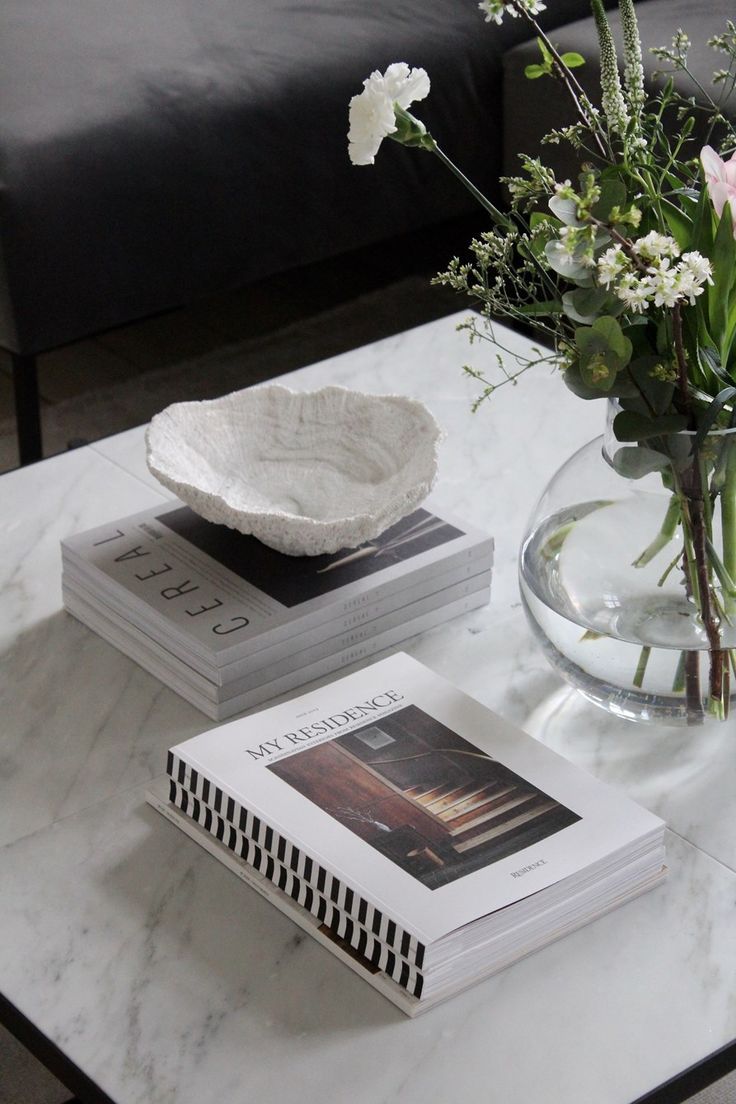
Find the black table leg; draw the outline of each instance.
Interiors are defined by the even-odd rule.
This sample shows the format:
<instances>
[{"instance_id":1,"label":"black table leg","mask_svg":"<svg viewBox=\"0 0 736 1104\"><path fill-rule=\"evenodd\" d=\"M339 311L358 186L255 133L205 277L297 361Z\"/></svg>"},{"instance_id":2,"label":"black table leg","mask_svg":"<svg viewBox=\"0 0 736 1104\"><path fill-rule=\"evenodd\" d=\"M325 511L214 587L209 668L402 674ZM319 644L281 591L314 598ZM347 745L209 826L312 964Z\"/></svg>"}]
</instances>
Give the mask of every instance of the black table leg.
<instances>
[{"instance_id":1,"label":"black table leg","mask_svg":"<svg viewBox=\"0 0 736 1104\"><path fill-rule=\"evenodd\" d=\"M37 363L35 355L11 354L19 455L21 467L42 458L42 449L40 407L38 385Z\"/></svg>"}]
</instances>

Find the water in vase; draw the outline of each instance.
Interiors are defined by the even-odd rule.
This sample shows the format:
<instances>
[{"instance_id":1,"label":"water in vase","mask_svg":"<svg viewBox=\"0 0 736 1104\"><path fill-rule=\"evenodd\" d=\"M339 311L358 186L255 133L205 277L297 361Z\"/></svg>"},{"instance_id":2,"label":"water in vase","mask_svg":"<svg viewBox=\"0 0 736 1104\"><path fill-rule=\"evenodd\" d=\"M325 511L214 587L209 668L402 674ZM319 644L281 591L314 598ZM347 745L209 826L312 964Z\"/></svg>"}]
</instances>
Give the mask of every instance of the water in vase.
<instances>
[{"instance_id":1,"label":"water in vase","mask_svg":"<svg viewBox=\"0 0 736 1104\"><path fill-rule=\"evenodd\" d=\"M546 654L559 673L593 702L632 720L649 720L670 723L692 723L694 711L686 705L685 679L692 676L696 653L699 657L700 683L706 692L709 666L708 641L696 607L688 595L681 566L682 546L679 537L667 543L645 566L634 566L656 534L667 504L662 495L642 490L623 499L589 501L554 512L537 524L523 545L520 563L520 586L527 617ZM736 648L736 627L723 620L720 633L724 648Z\"/></svg>"}]
</instances>

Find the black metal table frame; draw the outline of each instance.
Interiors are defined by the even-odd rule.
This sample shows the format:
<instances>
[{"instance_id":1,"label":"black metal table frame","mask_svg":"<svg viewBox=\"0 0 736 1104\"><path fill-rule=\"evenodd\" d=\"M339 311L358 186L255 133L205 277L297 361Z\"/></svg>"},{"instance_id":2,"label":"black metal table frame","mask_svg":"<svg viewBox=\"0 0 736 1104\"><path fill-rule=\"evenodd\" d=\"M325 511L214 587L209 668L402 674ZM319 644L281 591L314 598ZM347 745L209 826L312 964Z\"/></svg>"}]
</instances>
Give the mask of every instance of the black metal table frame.
<instances>
[{"instance_id":1,"label":"black metal table frame","mask_svg":"<svg viewBox=\"0 0 736 1104\"><path fill-rule=\"evenodd\" d=\"M0 992L0 1022L54 1076L75 1095L64 1104L117 1104L55 1044L51 1041ZM736 1040L637 1100L631 1104L684 1104L691 1097L736 1069Z\"/></svg>"}]
</instances>

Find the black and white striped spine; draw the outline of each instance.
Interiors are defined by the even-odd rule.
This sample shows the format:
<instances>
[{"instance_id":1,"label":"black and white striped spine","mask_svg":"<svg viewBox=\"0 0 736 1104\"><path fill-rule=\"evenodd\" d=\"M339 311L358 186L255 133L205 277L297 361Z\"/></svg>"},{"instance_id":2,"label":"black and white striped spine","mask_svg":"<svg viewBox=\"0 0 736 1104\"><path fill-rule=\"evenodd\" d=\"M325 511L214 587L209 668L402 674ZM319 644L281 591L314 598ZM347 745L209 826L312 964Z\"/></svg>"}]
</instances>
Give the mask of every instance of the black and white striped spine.
<instances>
[{"instance_id":1,"label":"black and white striped spine","mask_svg":"<svg viewBox=\"0 0 736 1104\"><path fill-rule=\"evenodd\" d=\"M416 968L341 909L339 905L321 893L293 869L260 846L186 788L171 779L169 785L169 800L178 808L226 846L234 854L256 870L343 940L362 958L373 967L384 973L414 997L420 997L423 986L423 976Z\"/></svg>"},{"instance_id":2,"label":"black and white striped spine","mask_svg":"<svg viewBox=\"0 0 736 1104\"><path fill-rule=\"evenodd\" d=\"M296 846L251 811L243 807L202 774L169 750L167 758L167 772L170 778L193 795L300 878L310 883L314 889L351 917L356 922L418 970L422 969L425 956L425 945L402 928L393 920Z\"/></svg>"}]
</instances>

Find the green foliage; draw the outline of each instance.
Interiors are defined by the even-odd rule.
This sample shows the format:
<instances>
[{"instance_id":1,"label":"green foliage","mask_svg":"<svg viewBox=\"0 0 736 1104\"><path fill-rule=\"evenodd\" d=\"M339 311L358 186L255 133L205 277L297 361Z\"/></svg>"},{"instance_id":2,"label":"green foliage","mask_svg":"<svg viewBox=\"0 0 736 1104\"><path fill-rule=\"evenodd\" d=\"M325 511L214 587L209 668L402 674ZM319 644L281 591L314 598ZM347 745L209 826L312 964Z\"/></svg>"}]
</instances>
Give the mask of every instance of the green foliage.
<instances>
[{"instance_id":1,"label":"green foliage","mask_svg":"<svg viewBox=\"0 0 736 1104\"><path fill-rule=\"evenodd\" d=\"M552 76L556 70L556 60L550 48L543 38L537 37L537 41L542 59L540 63L533 63L525 66L525 76L532 80L545 76ZM576 68L585 64L585 59L578 52L567 52L558 57L563 68L570 69Z\"/></svg>"},{"instance_id":2,"label":"green foliage","mask_svg":"<svg viewBox=\"0 0 736 1104\"><path fill-rule=\"evenodd\" d=\"M721 365L728 366L736 328L736 297L733 293L736 280L736 242L734 238L733 221L730 206L726 203L716 231L711 258L713 284L708 296L708 314L709 330L715 342L720 358Z\"/></svg>"},{"instance_id":3,"label":"green foliage","mask_svg":"<svg viewBox=\"0 0 736 1104\"><path fill-rule=\"evenodd\" d=\"M608 392L612 389L617 375L630 361L632 350L632 344L629 338L625 336L618 322L614 317L605 315L595 320L591 327L579 328L574 332L579 355L580 372L583 383L589 388Z\"/></svg>"},{"instance_id":4,"label":"green foliage","mask_svg":"<svg viewBox=\"0 0 736 1104\"><path fill-rule=\"evenodd\" d=\"M592 207L591 213L595 218L604 222L608 220L615 207L621 210L625 207L627 199L627 192L626 187L622 180L613 176L602 180L600 186L600 197Z\"/></svg>"},{"instance_id":5,"label":"green foliage","mask_svg":"<svg viewBox=\"0 0 736 1104\"><path fill-rule=\"evenodd\" d=\"M537 26L538 59L526 69L528 77L552 76L569 94L576 113L576 123L549 136L550 142L570 141L579 154L580 171L574 183L557 181L540 158L522 157L522 175L507 179L515 230L496 228L490 237L472 245L470 261L457 261L437 280L471 295L486 319L504 318L530 326L556 354L566 385L583 399L617 397L626 413L642 419L637 431L649 433L668 415L695 426L716 396L729 393L719 416L729 416L736 399L726 388L736 385L736 249L730 205L716 220L693 139L696 109L681 89L687 76L688 38L679 32L671 46L657 52L669 69L668 79L648 99L644 89L635 5L629 0L619 0L623 32L623 84L616 69L616 50L601 0L592 0L599 35L603 70L602 111L595 113L574 74L585 59L575 52L561 53ZM697 94L710 119L710 143L717 148L734 148L736 133L704 87ZM730 88L736 87L736 35L728 31L711 44L729 59ZM683 257L697 257L682 295L672 295L673 282L684 271ZM638 243L651 237L670 244L640 255Z\"/></svg>"},{"instance_id":6,"label":"green foliage","mask_svg":"<svg viewBox=\"0 0 736 1104\"><path fill-rule=\"evenodd\" d=\"M633 442L650 441L656 438L663 438L669 435L676 434L687 428L687 419L684 415L676 414L665 414L655 418L651 418L634 411L625 410L616 415L613 426L616 439L622 442Z\"/></svg>"},{"instance_id":7,"label":"green foliage","mask_svg":"<svg viewBox=\"0 0 736 1104\"><path fill-rule=\"evenodd\" d=\"M640 446L624 447L616 451L613 458L614 469L625 478L634 479L639 479L656 471L661 471L667 467L668 459L662 453L642 445Z\"/></svg>"}]
</instances>

